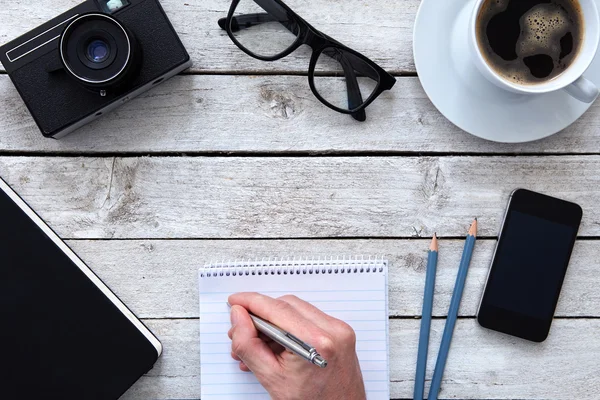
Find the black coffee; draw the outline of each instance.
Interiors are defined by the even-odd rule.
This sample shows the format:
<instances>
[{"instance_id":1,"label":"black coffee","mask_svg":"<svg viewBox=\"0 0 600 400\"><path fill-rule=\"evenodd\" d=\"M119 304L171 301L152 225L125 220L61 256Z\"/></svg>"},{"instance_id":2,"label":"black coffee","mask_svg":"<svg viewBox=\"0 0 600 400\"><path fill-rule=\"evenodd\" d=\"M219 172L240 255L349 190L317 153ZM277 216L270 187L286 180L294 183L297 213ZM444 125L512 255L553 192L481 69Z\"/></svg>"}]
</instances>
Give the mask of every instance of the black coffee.
<instances>
[{"instance_id":1,"label":"black coffee","mask_svg":"<svg viewBox=\"0 0 600 400\"><path fill-rule=\"evenodd\" d=\"M507 79L520 84L531 84L542 83L552 79L564 72L572 63L578 54L583 38L584 23L578 0L486 0L480 10L477 21L477 42L488 64L500 75Z\"/></svg>"}]
</instances>

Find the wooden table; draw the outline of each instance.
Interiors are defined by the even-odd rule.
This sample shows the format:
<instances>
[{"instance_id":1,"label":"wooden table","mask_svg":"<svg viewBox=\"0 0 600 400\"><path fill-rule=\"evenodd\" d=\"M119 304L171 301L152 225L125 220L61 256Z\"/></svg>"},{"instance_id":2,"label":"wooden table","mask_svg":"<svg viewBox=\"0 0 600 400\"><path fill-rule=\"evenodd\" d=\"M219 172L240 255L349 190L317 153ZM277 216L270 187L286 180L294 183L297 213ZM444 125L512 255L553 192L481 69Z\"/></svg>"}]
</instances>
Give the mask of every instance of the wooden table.
<instances>
[{"instance_id":1,"label":"wooden table","mask_svg":"<svg viewBox=\"0 0 600 400\"><path fill-rule=\"evenodd\" d=\"M435 356L457 269L463 237L474 215L479 217L480 235L467 283L441 393L444 399L597 399L600 388L600 275L598 271L600 228L600 102L567 130L550 138L534 143L506 145L480 140L457 129L433 107L420 86L412 59L412 29L419 0L288 0L288 4L315 26L373 59L398 77L398 84L369 107L365 124L325 108L310 92L306 75L310 52L303 48L281 61L270 63L254 60L236 48L216 22L227 13L228 0L163 0L163 5L196 64L192 69L61 141L43 139L5 72L0 75L0 173L162 340L165 350L158 364L125 395L124 399L198 399L200 395L199 315L196 268L206 261L235 258L355 254L382 255L390 260L391 393L394 399L411 399L425 268L425 253L434 230L441 238L431 349ZM550 336L544 344L533 344L481 329L474 319L508 194L519 186L578 201L585 214ZM79 0L4 1L0 10L0 42L4 43L78 4ZM427 371L430 378L434 359L432 355Z\"/></svg>"}]
</instances>

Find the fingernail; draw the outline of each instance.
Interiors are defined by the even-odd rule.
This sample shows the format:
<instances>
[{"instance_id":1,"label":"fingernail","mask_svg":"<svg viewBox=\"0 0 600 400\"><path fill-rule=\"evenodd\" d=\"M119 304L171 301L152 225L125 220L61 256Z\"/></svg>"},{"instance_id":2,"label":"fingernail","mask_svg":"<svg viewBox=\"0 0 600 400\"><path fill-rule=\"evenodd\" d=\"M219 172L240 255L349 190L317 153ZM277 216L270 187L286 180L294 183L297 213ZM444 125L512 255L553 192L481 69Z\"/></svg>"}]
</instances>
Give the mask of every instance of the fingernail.
<instances>
[{"instance_id":1,"label":"fingernail","mask_svg":"<svg viewBox=\"0 0 600 400\"><path fill-rule=\"evenodd\" d=\"M230 318L232 326L233 327L237 324L238 316L238 312L235 307L231 309Z\"/></svg>"}]
</instances>

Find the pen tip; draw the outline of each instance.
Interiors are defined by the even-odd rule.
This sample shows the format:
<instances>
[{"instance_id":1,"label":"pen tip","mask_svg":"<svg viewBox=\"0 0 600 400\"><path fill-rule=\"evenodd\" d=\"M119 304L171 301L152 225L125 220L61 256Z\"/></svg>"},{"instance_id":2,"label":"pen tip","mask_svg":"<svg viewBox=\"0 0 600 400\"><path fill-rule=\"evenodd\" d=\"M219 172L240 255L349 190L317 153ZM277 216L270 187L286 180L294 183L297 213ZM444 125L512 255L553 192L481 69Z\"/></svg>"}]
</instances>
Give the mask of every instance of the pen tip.
<instances>
[{"instance_id":1,"label":"pen tip","mask_svg":"<svg viewBox=\"0 0 600 400\"><path fill-rule=\"evenodd\" d=\"M318 354L314 357L313 362L314 364L321 368L326 368L328 364L328 362L319 355Z\"/></svg>"}]
</instances>

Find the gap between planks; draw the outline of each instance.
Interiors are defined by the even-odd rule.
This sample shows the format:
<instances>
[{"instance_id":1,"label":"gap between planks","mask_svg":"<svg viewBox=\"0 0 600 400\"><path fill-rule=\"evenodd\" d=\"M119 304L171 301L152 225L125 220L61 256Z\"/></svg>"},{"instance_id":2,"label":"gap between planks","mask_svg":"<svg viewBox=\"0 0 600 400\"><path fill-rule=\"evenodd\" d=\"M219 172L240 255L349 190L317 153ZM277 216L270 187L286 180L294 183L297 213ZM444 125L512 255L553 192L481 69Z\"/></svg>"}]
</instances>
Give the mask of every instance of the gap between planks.
<instances>
[{"instance_id":1,"label":"gap between planks","mask_svg":"<svg viewBox=\"0 0 600 400\"><path fill-rule=\"evenodd\" d=\"M199 321L201 319L198 317L144 317L139 319L143 321L170 321L193 320ZM552 318L555 320L600 320L600 316L556 316ZM402 316L389 316L388 319L391 320L419 320L423 317L420 315L404 315ZM462 316L458 315L457 319L464 320L474 320L478 317L474 316ZM432 315L430 319L437 320L443 320L447 319L447 316L438 316Z\"/></svg>"},{"instance_id":2,"label":"gap between planks","mask_svg":"<svg viewBox=\"0 0 600 400\"><path fill-rule=\"evenodd\" d=\"M308 77L308 72L296 71L274 70L276 71L260 70L231 70L227 71L211 70L205 70L201 71L184 71L178 74L181 76L303 76ZM386 71L391 75L397 78L416 77L419 75L413 71ZM328 73L320 73L319 76L326 77L334 77L337 75L333 73ZM0 75L8 75L8 73L4 70L0 70Z\"/></svg>"},{"instance_id":3,"label":"gap between planks","mask_svg":"<svg viewBox=\"0 0 600 400\"><path fill-rule=\"evenodd\" d=\"M149 152L145 151L113 152L67 151L61 152L7 150L0 152L0 157L36 157L41 156L51 158L83 157L104 158L116 157L123 158L136 158L140 157L153 158L166 157L175 158L179 157L194 158L228 158L232 157L241 158L325 158L360 157L378 158L393 157L436 157L440 158L449 157L486 157L490 158L501 157L511 157L515 158L549 156L598 156L600 152L515 152L493 153L464 152L458 151L454 152L418 151L357 151L351 150L280 151L276 150L267 152L263 151L191 151L181 152L159 151Z\"/></svg>"},{"instance_id":4,"label":"gap between planks","mask_svg":"<svg viewBox=\"0 0 600 400\"><path fill-rule=\"evenodd\" d=\"M363 240L387 240L391 241L400 240L405 240L424 241L431 240L433 236L361 236L353 237L349 236L347 237L248 237L232 237L215 239L210 237L164 238L145 238L141 237L129 238L77 238L61 237L62 240L87 242L94 241L111 241L115 242L120 241L213 241L217 240L234 242L243 240L244 241L311 241L315 240L319 241L336 240L342 241ZM576 241L600 241L600 236L577 236ZM436 236L440 240L464 240L466 236ZM476 241L482 241L497 240L497 236L478 236Z\"/></svg>"}]
</instances>

